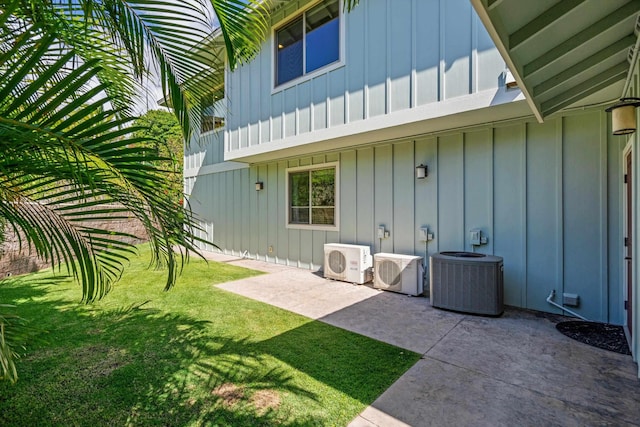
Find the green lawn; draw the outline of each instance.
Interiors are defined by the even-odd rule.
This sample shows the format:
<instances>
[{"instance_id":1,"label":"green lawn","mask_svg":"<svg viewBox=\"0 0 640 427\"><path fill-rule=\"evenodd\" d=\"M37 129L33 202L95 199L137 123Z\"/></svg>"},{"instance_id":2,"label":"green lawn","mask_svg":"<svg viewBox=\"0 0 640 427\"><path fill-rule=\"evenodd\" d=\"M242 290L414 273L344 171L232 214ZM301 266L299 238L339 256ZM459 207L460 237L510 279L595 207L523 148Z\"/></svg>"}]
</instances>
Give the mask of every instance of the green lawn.
<instances>
[{"instance_id":1,"label":"green lawn","mask_svg":"<svg viewBox=\"0 0 640 427\"><path fill-rule=\"evenodd\" d=\"M259 273L230 265L192 259L174 289L163 293L164 273L147 270L148 260L146 247L142 247L142 256L131 263L122 279L105 299L92 305L79 304L81 288L67 279L54 277L50 271L0 282L0 303L18 305L16 313L31 320L31 325L43 330L18 363L19 379L17 383L0 382L0 426L99 425L222 425L245 426L270 425L346 425L416 361L419 355L255 301L217 289L214 284L254 275Z\"/></svg>"}]
</instances>

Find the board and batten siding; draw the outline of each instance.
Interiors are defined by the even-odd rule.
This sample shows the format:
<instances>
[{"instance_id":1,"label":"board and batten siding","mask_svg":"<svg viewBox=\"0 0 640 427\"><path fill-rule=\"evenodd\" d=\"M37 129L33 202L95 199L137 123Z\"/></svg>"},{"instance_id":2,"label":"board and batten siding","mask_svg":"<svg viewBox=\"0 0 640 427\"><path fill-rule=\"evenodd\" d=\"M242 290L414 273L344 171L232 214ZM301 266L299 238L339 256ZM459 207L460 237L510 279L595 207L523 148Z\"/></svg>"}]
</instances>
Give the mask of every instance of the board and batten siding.
<instances>
[{"instance_id":1,"label":"board and batten siding","mask_svg":"<svg viewBox=\"0 0 640 427\"><path fill-rule=\"evenodd\" d=\"M285 84L283 89L273 88L273 49L271 37L264 43L260 52L254 60L226 74L228 153L321 130L365 120L374 123L377 118L435 103L498 88L505 64L468 0L368 0L362 2L349 13L344 15L344 65L336 68L331 66L313 78L299 80L296 84ZM312 2L306 1L292 1L274 15L272 25L277 24Z\"/></svg>"},{"instance_id":2,"label":"board and batten siding","mask_svg":"<svg viewBox=\"0 0 640 427\"><path fill-rule=\"evenodd\" d=\"M631 252L633 257L631 275L632 299L629 303L632 309L633 323L632 327L633 331L631 342L631 350L635 361L640 362L640 264L637 259L640 252L640 166L640 135L638 131L620 138L620 157L611 159L610 164L623 163L619 167L627 174L624 157L627 153L631 153L632 163L631 177L632 193L632 235L628 236L631 241ZM628 91L624 96L633 97L640 97L640 59L638 59L634 68ZM619 192L619 198L625 199L626 188L619 180L610 183L610 192ZM621 237L626 235L626 222L622 219L619 224ZM619 271L625 283L627 278L626 266ZM626 205L620 203L620 212L626 212ZM620 246L620 242L614 240L609 243ZM620 302L628 298L625 290L624 297L620 298ZM638 110L635 117L638 123ZM630 152L626 151L622 154L627 148Z\"/></svg>"},{"instance_id":3,"label":"board and batten siding","mask_svg":"<svg viewBox=\"0 0 640 427\"><path fill-rule=\"evenodd\" d=\"M450 250L472 250L469 240L469 229L480 228L489 241L476 251L505 257L505 302L510 305L545 311L555 311L545 300L554 288L559 299L563 292L578 293L581 305L575 310L588 319L622 323L622 277L621 227L619 215L622 138L609 136L606 114L600 109L566 114L539 124L532 119L408 139L391 143L374 143L365 147L255 165L242 169L201 175L187 180L192 208L202 219L208 237L227 253L315 270L323 266L323 244L335 242L369 245L372 251L421 255ZM338 161L340 170L340 231L321 231L290 229L286 227L286 168L320 164ZM421 227L428 227L436 238L425 247L418 234ZM428 165L428 178L421 180L414 179L414 167L421 163ZM381 241L376 238L376 230L381 224L390 232L390 237ZM264 191L255 191L255 181L264 182Z\"/></svg>"},{"instance_id":4,"label":"board and batten siding","mask_svg":"<svg viewBox=\"0 0 640 427\"><path fill-rule=\"evenodd\" d=\"M184 150L184 160L183 167L187 175L194 174L187 171L195 171L203 166L214 165L224 162L224 129L207 132L201 135L194 135L190 143L185 145Z\"/></svg>"}]
</instances>

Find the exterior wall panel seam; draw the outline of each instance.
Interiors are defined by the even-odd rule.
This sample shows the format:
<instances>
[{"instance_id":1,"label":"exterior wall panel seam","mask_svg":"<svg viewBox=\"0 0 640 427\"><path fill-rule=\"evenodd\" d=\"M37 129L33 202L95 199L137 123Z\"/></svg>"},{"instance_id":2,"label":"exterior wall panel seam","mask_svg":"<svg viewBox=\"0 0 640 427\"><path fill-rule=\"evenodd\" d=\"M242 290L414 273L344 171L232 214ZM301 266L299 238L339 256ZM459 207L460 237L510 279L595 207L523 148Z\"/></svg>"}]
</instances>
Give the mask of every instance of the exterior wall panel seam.
<instances>
[{"instance_id":1,"label":"exterior wall panel seam","mask_svg":"<svg viewBox=\"0 0 640 427\"><path fill-rule=\"evenodd\" d=\"M496 232L494 216L495 212L495 207L494 203L495 199L494 191L495 183L495 179L491 178L488 190L489 194L489 198L492 202L487 204L489 211L488 213L489 217L489 222L491 229L491 234L489 237L489 245L491 249L491 254L495 256L495 240ZM495 129L491 128L489 131L489 142L491 153L490 159L491 163L490 168L492 178L495 172Z\"/></svg>"},{"instance_id":2,"label":"exterior wall panel seam","mask_svg":"<svg viewBox=\"0 0 640 427\"><path fill-rule=\"evenodd\" d=\"M391 110L391 99L393 95L391 88L391 80L390 76L391 72L391 37L389 37L390 33L391 33L392 25L390 1L386 0L386 35L385 39L386 43L386 61L385 96L385 114L390 114Z\"/></svg>"},{"instance_id":3,"label":"exterior wall panel seam","mask_svg":"<svg viewBox=\"0 0 640 427\"><path fill-rule=\"evenodd\" d=\"M448 0L439 0L439 53L438 76L438 101L443 101L445 98L445 88L446 84L445 79L445 69L446 65L445 60L445 29L443 24L445 17L445 2Z\"/></svg>"},{"instance_id":4,"label":"exterior wall panel seam","mask_svg":"<svg viewBox=\"0 0 640 427\"><path fill-rule=\"evenodd\" d=\"M328 128L332 127L332 123L331 106L330 104L331 100L330 96L331 86L331 78L330 74L327 74L325 80L325 104L324 109L325 107L326 126L324 127Z\"/></svg>"},{"instance_id":5,"label":"exterior wall panel seam","mask_svg":"<svg viewBox=\"0 0 640 427\"><path fill-rule=\"evenodd\" d=\"M462 234L462 246L466 250L467 233L469 232L468 227L468 219L466 213L466 199L465 195L466 189L466 180L467 152L466 154L467 146L467 133L463 132L461 135L462 143L462 165L461 170L462 200L461 206L462 214L462 225L463 229Z\"/></svg>"},{"instance_id":6,"label":"exterior wall panel seam","mask_svg":"<svg viewBox=\"0 0 640 427\"><path fill-rule=\"evenodd\" d=\"M564 134L565 120L563 116L556 120L556 127L555 131L557 164L556 175L556 204L557 206L556 219L558 227L557 240L557 277L558 281L557 285L560 289L558 297L562 298L565 288L565 270L564 268L566 256L564 248L565 231L564 230L564 188L565 183L564 176Z\"/></svg>"},{"instance_id":7,"label":"exterior wall panel seam","mask_svg":"<svg viewBox=\"0 0 640 427\"><path fill-rule=\"evenodd\" d=\"M437 205L440 199L439 182L439 139L437 136L435 139L435 159L436 165L435 184L436 196L434 201ZM435 208L435 213L436 216L435 221L436 233L435 237L436 247L436 251L439 251L439 242L440 218L439 209Z\"/></svg>"},{"instance_id":8,"label":"exterior wall panel seam","mask_svg":"<svg viewBox=\"0 0 640 427\"><path fill-rule=\"evenodd\" d=\"M369 51L365 46L363 46L364 58L363 62L364 64L364 72L363 103L363 120L367 120L370 116L369 107L369 75L368 71ZM366 40L368 39L369 24L368 26L370 9L369 7L370 3L365 1L362 5L365 9L363 13L365 14L363 29L364 35L363 39Z\"/></svg>"},{"instance_id":9,"label":"exterior wall panel seam","mask_svg":"<svg viewBox=\"0 0 640 427\"><path fill-rule=\"evenodd\" d=\"M416 0L412 0L411 7L412 12L411 27L411 63L410 86L409 102L410 108L415 108L417 104L417 90L416 86L417 82L417 11ZM414 156L415 154L415 147L414 148ZM413 145L415 146L415 140Z\"/></svg>"},{"instance_id":10,"label":"exterior wall panel seam","mask_svg":"<svg viewBox=\"0 0 640 427\"><path fill-rule=\"evenodd\" d=\"M522 201L523 228L522 231L523 261L524 259L522 276L523 286L521 297L521 302L523 307L528 307L528 243L528 199L527 197L529 188L528 177L528 125L526 122L521 125L521 135L522 151L521 164L523 184Z\"/></svg>"},{"instance_id":11,"label":"exterior wall panel seam","mask_svg":"<svg viewBox=\"0 0 640 427\"><path fill-rule=\"evenodd\" d=\"M470 77L470 93L476 93L478 89L478 77L477 73L478 55L478 19L477 15L472 13L471 16L471 48L469 69Z\"/></svg>"},{"instance_id":12,"label":"exterior wall panel seam","mask_svg":"<svg viewBox=\"0 0 640 427\"><path fill-rule=\"evenodd\" d=\"M609 226L608 209L608 155L607 132L607 117L605 112L599 112L600 124L600 134L598 135L600 150L600 239L599 245L601 258L600 269L601 297L601 318L605 319L608 323L610 316L609 309L609 285L608 275L609 251L602 248L607 248L609 238L608 231Z\"/></svg>"}]
</instances>

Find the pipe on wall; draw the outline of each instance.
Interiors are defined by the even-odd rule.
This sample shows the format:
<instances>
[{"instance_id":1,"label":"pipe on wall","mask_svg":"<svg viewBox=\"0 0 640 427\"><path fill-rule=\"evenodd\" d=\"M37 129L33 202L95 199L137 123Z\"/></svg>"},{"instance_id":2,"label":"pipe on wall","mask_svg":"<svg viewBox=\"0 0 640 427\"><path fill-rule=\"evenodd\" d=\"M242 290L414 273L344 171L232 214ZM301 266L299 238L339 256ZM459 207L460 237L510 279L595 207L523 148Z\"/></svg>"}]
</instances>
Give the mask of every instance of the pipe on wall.
<instances>
[{"instance_id":1,"label":"pipe on wall","mask_svg":"<svg viewBox=\"0 0 640 427\"><path fill-rule=\"evenodd\" d=\"M561 309L562 310L568 312L568 313L585 321L589 321L588 319L558 304L551 300L554 298L555 294L555 290L552 290L548 297L547 297L546 301L550 304Z\"/></svg>"}]
</instances>

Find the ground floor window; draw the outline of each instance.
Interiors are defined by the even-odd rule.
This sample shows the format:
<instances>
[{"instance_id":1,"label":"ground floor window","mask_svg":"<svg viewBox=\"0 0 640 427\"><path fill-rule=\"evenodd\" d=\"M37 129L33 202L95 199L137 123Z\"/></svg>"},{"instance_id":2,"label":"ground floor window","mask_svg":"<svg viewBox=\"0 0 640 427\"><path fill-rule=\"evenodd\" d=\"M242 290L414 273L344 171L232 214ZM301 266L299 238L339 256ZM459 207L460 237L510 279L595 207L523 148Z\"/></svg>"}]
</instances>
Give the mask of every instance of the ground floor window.
<instances>
[{"instance_id":1,"label":"ground floor window","mask_svg":"<svg viewBox=\"0 0 640 427\"><path fill-rule=\"evenodd\" d=\"M337 222L337 198L336 194L337 184L337 168L335 164L312 168L292 168L287 171L288 195L288 225L337 227Z\"/></svg>"}]
</instances>

